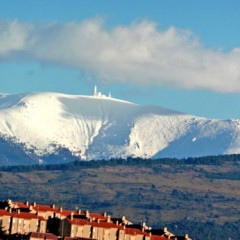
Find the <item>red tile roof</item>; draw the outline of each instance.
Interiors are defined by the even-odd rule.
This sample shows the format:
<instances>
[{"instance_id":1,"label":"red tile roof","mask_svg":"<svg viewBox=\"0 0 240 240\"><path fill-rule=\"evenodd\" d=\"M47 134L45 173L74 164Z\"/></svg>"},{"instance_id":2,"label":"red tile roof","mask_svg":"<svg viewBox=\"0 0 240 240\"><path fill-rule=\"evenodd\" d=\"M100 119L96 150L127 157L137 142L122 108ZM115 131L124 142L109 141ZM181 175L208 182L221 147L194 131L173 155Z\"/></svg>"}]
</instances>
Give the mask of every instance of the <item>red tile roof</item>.
<instances>
[{"instance_id":1,"label":"red tile roof","mask_svg":"<svg viewBox=\"0 0 240 240\"><path fill-rule=\"evenodd\" d=\"M73 238L71 237L65 237L64 240L95 240L97 239L87 238L77 237Z\"/></svg>"},{"instance_id":2,"label":"red tile roof","mask_svg":"<svg viewBox=\"0 0 240 240\"><path fill-rule=\"evenodd\" d=\"M54 209L54 213L55 212L62 215L67 216L68 216L73 212L70 210L64 210L60 211L59 209Z\"/></svg>"},{"instance_id":3,"label":"red tile roof","mask_svg":"<svg viewBox=\"0 0 240 240\"><path fill-rule=\"evenodd\" d=\"M75 218L71 219L67 218L67 219L71 224L78 225L89 225L91 224L87 221L88 220Z\"/></svg>"},{"instance_id":4,"label":"red tile roof","mask_svg":"<svg viewBox=\"0 0 240 240\"><path fill-rule=\"evenodd\" d=\"M12 214L5 210L0 209L0 216L12 216Z\"/></svg>"},{"instance_id":5,"label":"red tile roof","mask_svg":"<svg viewBox=\"0 0 240 240\"><path fill-rule=\"evenodd\" d=\"M51 212L55 212L56 210L57 209L53 209L51 206L45 205L39 205L33 206L32 204L33 209L37 211L45 212L50 211Z\"/></svg>"},{"instance_id":6,"label":"red tile roof","mask_svg":"<svg viewBox=\"0 0 240 240\"><path fill-rule=\"evenodd\" d=\"M164 240L169 239L163 236L152 235L151 238L151 240Z\"/></svg>"},{"instance_id":7,"label":"red tile roof","mask_svg":"<svg viewBox=\"0 0 240 240\"><path fill-rule=\"evenodd\" d=\"M46 221L43 217L39 216L38 216L34 214L23 212L17 213L15 212L10 215L15 218L30 219L38 219L44 221L42 220Z\"/></svg>"},{"instance_id":8,"label":"red tile roof","mask_svg":"<svg viewBox=\"0 0 240 240\"><path fill-rule=\"evenodd\" d=\"M92 226L102 228L114 228L123 229L123 227L115 224L114 223L102 222L96 223L98 222L94 222L90 223Z\"/></svg>"},{"instance_id":9,"label":"red tile roof","mask_svg":"<svg viewBox=\"0 0 240 240\"><path fill-rule=\"evenodd\" d=\"M52 208L51 206L45 205L38 205L38 204L35 206L32 205L32 206L35 211L44 212L53 212L66 216L70 215L73 211L69 210L64 210L63 208L62 212L60 209Z\"/></svg>"},{"instance_id":10,"label":"red tile roof","mask_svg":"<svg viewBox=\"0 0 240 240\"><path fill-rule=\"evenodd\" d=\"M28 209L30 207L25 204L21 202L11 202L16 205L20 208L24 208Z\"/></svg>"},{"instance_id":11,"label":"red tile roof","mask_svg":"<svg viewBox=\"0 0 240 240\"><path fill-rule=\"evenodd\" d=\"M46 220L43 217L35 215L36 214L33 214L25 212L15 213L17 212L11 213L8 212L8 211L0 209L0 216L10 216L15 218L28 219L33 219Z\"/></svg>"},{"instance_id":12,"label":"red tile roof","mask_svg":"<svg viewBox=\"0 0 240 240\"><path fill-rule=\"evenodd\" d=\"M55 235L50 233L44 233L32 232L30 235L30 237L34 238L47 239L55 239L53 240L57 239L56 240L59 238Z\"/></svg>"},{"instance_id":13,"label":"red tile roof","mask_svg":"<svg viewBox=\"0 0 240 240\"><path fill-rule=\"evenodd\" d=\"M107 218L108 217L104 217L102 214L96 213L89 213L89 216L92 218L98 219L102 219L106 220Z\"/></svg>"},{"instance_id":14,"label":"red tile roof","mask_svg":"<svg viewBox=\"0 0 240 240\"><path fill-rule=\"evenodd\" d=\"M149 234L145 232L142 232L141 230L134 228L126 228L125 230L125 234L132 235L140 235L149 236Z\"/></svg>"},{"instance_id":15,"label":"red tile roof","mask_svg":"<svg viewBox=\"0 0 240 240\"><path fill-rule=\"evenodd\" d=\"M70 215L72 215L70 214L74 211L68 210L62 209L62 210L54 208L50 207L52 206L44 205L38 205L38 204L35 206L32 205L34 204L31 205L35 211L40 212L50 212L59 214L66 217ZM75 214L80 215L78 214L74 212L74 215L77 215Z\"/></svg>"}]
</instances>

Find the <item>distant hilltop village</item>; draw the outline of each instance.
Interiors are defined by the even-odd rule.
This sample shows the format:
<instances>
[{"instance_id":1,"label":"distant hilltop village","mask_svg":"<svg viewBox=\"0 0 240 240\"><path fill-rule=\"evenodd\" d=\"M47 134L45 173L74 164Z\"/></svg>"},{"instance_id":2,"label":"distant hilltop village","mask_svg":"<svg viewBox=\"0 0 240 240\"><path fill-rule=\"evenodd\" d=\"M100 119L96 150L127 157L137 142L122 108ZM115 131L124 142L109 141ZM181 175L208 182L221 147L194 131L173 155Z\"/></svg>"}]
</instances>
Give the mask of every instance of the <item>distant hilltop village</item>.
<instances>
[{"instance_id":1,"label":"distant hilltop village","mask_svg":"<svg viewBox=\"0 0 240 240\"><path fill-rule=\"evenodd\" d=\"M36 202L30 204L29 202L17 202L10 200L0 201L0 239L32 239L30 240L45 239L84 240L165 240L169 239L176 240L191 240L187 234L184 236L176 236L165 228L163 229L154 229L146 225L146 223L138 224L134 224L124 216L120 218L111 218L106 212L102 214L96 213L92 213L88 211L82 211L79 209L75 211L66 210L61 207L57 208L54 204L50 206L37 204Z\"/></svg>"},{"instance_id":2,"label":"distant hilltop village","mask_svg":"<svg viewBox=\"0 0 240 240\"><path fill-rule=\"evenodd\" d=\"M106 97L111 98L111 93L109 92L108 96L105 95L100 92L97 91L97 87L95 84L93 96L96 97Z\"/></svg>"}]
</instances>

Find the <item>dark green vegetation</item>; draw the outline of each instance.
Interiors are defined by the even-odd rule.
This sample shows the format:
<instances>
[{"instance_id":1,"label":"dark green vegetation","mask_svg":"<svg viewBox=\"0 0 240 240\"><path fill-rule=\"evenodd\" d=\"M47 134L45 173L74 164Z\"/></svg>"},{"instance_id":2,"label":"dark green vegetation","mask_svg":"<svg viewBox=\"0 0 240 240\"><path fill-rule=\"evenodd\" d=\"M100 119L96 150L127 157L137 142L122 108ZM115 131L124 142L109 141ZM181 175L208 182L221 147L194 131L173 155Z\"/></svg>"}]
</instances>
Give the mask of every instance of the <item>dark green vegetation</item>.
<instances>
[{"instance_id":1,"label":"dark green vegetation","mask_svg":"<svg viewBox=\"0 0 240 240\"><path fill-rule=\"evenodd\" d=\"M191 158L183 160L171 159L147 160L137 159L83 162L75 162L59 165L0 167L0 187L1 199L9 198L18 201L34 201L44 204L50 204L54 203L65 208L73 209L77 206L84 210L101 212L106 211L113 216L125 215L129 219L135 222L146 221L148 225L160 228L167 226L176 234L181 235L187 233L194 239L238 239L240 233L240 155L197 158Z\"/></svg>"}]
</instances>

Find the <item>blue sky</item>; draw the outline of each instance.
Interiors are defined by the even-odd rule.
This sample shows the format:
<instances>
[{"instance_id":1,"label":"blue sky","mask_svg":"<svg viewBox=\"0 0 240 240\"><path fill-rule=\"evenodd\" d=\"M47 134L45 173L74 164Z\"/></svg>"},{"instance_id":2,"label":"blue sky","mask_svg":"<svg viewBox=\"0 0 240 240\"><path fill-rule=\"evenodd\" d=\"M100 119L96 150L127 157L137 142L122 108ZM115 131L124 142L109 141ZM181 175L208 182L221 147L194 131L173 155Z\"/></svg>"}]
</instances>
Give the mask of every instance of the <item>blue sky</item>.
<instances>
[{"instance_id":1,"label":"blue sky","mask_svg":"<svg viewBox=\"0 0 240 240\"><path fill-rule=\"evenodd\" d=\"M154 104L163 106L196 115L212 118L240 118L240 46L240 2L236 0L225 1L219 0L184 1L130 0L114 1L88 0L84 1L74 0L4 1L0 1L0 92L9 93L48 91L61 92L73 94L91 94L96 83L102 92L112 91L113 97L120 98L142 104Z\"/></svg>"}]
</instances>

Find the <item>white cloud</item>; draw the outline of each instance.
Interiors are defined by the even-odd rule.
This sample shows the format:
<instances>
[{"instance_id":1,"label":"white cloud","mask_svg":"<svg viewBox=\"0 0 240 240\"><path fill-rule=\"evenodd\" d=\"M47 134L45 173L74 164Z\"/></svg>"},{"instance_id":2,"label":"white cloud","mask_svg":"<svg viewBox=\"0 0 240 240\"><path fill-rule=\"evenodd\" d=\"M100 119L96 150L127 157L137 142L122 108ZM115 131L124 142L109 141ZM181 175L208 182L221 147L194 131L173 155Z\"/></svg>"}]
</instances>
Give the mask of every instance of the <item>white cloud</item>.
<instances>
[{"instance_id":1,"label":"white cloud","mask_svg":"<svg viewBox=\"0 0 240 240\"><path fill-rule=\"evenodd\" d=\"M28 25L24 25L16 21L12 22L8 22L2 21L0 23L0 57L8 56L10 52L18 51L22 51L25 47L26 42L27 44L27 36L28 32L30 29Z\"/></svg>"},{"instance_id":2,"label":"white cloud","mask_svg":"<svg viewBox=\"0 0 240 240\"><path fill-rule=\"evenodd\" d=\"M0 37L0 59L20 57L27 60L31 59L46 63L56 64L65 67L76 68L90 73L97 78L106 81L142 84L157 86L174 86L184 88L204 88L224 92L240 92L240 49L236 48L229 52L204 48L195 36L189 31L179 29L172 27L166 30L159 30L155 24L151 22L145 21L127 26L118 26L112 29L107 29L101 19L90 19L82 22L71 22L63 24L58 23L42 24L28 24L17 22L0 22L0 28L1 32Z\"/></svg>"}]
</instances>

